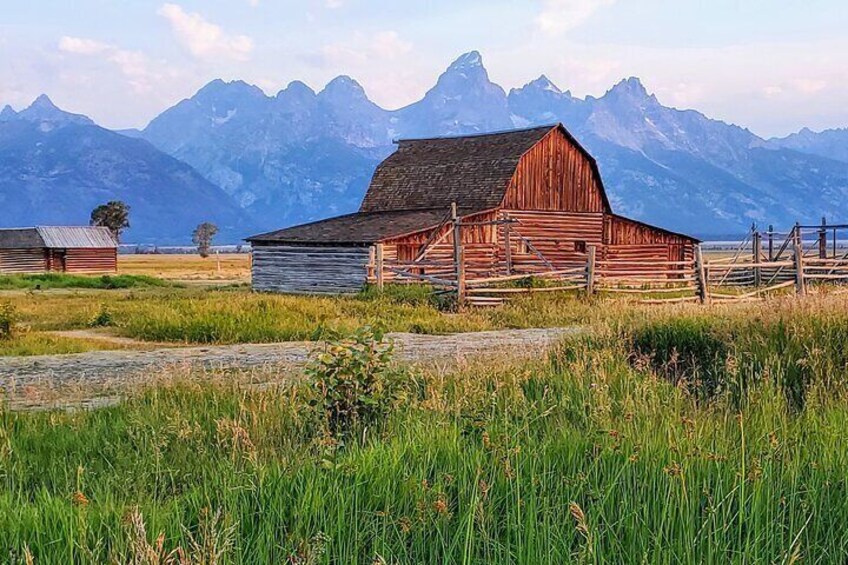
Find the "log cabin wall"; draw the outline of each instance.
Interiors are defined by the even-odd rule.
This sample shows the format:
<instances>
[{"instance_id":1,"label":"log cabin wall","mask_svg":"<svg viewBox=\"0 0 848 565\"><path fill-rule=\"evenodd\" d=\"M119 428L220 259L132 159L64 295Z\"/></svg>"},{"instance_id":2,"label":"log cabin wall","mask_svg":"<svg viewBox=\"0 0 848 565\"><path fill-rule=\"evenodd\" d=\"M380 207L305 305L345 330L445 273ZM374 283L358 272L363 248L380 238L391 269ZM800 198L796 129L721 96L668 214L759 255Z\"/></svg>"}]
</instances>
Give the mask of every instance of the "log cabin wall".
<instances>
[{"instance_id":1,"label":"log cabin wall","mask_svg":"<svg viewBox=\"0 0 848 565\"><path fill-rule=\"evenodd\" d=\"M276 244L278 245L257 245L253 248L252 277L254 289L267 292L304 293L354 293L360 291L366 282L367 266L369 262L369 248L361 246L319 246Z\"/></svg>"},{"instance_id":2,"label":"log cabin wall","mask_svg":"<svg viewBox=\"0 0 848 565\"><path fill-rule=\"evenodd\" d=\"M40 273L47 271L47 257L45 249L35 248L37 249L0 249L0 273Z\"/></svg>"},{"instance_id":3,"label":"log cabin wall","mask_svg":"<svg viewBox=\"0 0 848 565\"><path fill-rule=\"evenodd\" d=\"M571 212L605 212L606 208L602 186L589 159L556 127L521 157L503 201L503 208L517 210L541 210Z\"/></svg>"},{"instance_id":4,"label":"log cabin wall","mask_svg":"<svg viewBox=\"0 0 848 565\"><path fill-rule=\"evenodd\" d=\"M604 238L607 243L602 251L602 258L606 263L606 268L611 271L650 273L655 267L633 267L638 263L663 262L690 262L694 260L695 241L687 237L615 215L607 215L604 222ZM668 270L685 269L684 265L671 265Z\"/></svg>"},{"instance_id":5,"label":"log cabin wall","mask_svg":"<svg viewBox=\"0 0 848 565\"><path fill-rule=\"evenodd\" d=\"M426 246L428 250L425 257L421 262L425 266L415 271L419 273L438 277L451 274L454 257L453 225L449 222L441 226L385 241L383 250L385 262L395 261L405 263L414 261ZM482 213L465 216L460 219L464 225L461 230L467 277L472 278L476 276L487 276L497 270L498 252L498 231L496 225L479 225L497 219L497 211L487 211ZM385 281L396 279L395 273L384 271Z\"/></svg>"},{"instance_id":6,"label":"log cabin wall","mask_svg":"<svg viewBox=\"0 0 848 565\"><path fill-rule=\"evenodd\" d=\"M80 248L76 249L67 249L64 254L64 266L65 272L72 273L104 273L117 271L117 249L113 248ZM59 271L61 262L55 262L53 270Z\"/></svg>"},{"instance_id":7,"label":"log cabin wall","mask_svg":"<svg viewBox=\"0 0 848 565\"><path fill-rule=\"evenodd\" d=\"M503 210L504 215L518 222L510 225L511 258L513 269L517 273L549 270L548 266L522 241L522 237L527 240L557 269L561 269L585 265L588 257L587 246L601 247L602 242L604 216L602 212L586 213L515 210ZM499 254L501 261L505 261L505 227L501 232L501 242L499 246Z\"/></svg>"}]
</instances>

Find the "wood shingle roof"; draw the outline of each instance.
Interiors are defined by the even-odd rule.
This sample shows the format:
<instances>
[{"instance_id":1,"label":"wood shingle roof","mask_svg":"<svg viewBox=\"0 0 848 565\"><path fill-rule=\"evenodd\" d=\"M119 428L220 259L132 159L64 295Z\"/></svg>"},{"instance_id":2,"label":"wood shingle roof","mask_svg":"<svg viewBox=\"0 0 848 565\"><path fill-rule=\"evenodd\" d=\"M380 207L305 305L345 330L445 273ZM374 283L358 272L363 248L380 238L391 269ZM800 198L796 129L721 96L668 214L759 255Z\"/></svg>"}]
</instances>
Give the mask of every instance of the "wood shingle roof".
<instances>
[{"instance_id":1,"label":"wood shingle roof","mask_svg":"<svg viewBox=\"0 0 848 565\"><path fill-rule=\"evenodd\" d=\"M545 126L529 129L469 136L411 140L399 140L398 150L379 165L360 209L361 212L420 209L448 209L453 201L464 209L474 212L495 208L501 203L521 157L555 127Z\"/></svg>"},{"instance_id":2,"label":"wood shingle roof","mask_svg":"<svg viewBox=\"0 0 848 565\"><path fill-rule=\"evenodd\" d=\"M248 241L254 244L273 243L289 243L322 245L345 244L368 245L379 241L412 233L440 224L446 217L448 210L423 210L376 212L359 212L301 225L251 237Z\"/></svg>"}]
</instances>

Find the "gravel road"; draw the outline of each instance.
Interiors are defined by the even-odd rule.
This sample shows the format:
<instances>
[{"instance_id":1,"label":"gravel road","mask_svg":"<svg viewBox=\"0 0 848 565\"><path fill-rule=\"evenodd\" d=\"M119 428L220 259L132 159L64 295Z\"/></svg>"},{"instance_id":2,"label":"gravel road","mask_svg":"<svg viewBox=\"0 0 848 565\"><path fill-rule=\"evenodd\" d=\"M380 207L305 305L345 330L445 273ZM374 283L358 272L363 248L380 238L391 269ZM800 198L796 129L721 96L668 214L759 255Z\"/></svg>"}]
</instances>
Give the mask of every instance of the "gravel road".
<instances>
[{"instance_id":1,"label":"gravel road","mask_svg":"<svg viewBox=\"0 0 848 565\"><path fill-rule=\"evenodd\" d=\"M278 372L293 371L302 367L318 344L311 342L286 342L288 343L169 348L146 351L103 351L66 355L0 358L0 387L13 402L26 391L35 388L53 388L71 386L94 390L101 386L114 392L116 387L136 385L153 375L174 367L209 370L229 370L273 369ZM419 363L448 361L453 362L485 355L537 355L561 338L579 332L579 328L507 330L456 334L440 336L400 333L387 334L395 342L395 359L401 362Z\"/></svg>"}]
</instances>

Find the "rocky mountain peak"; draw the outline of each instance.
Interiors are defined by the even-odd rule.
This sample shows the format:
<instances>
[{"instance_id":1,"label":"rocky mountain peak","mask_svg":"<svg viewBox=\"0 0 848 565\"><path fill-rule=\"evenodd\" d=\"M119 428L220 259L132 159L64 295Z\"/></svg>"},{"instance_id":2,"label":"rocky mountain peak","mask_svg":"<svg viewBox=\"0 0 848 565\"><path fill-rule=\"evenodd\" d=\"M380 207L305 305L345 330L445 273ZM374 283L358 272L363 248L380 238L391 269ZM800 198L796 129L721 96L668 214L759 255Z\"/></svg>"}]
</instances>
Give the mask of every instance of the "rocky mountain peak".
<instances>
[{"instance_id":1,"label":"rocky mountain peak","mask_svg":"<svg viewBox=\"0 0 848 565\"><path fill-rule=\"evenodd\" d=\"M635 77L631 77L621 81L615 85L604 95L603 99L608 99L626 101L649 101L656 102L656 97L649 93L639 78Z\"/></svg>"},{"instance_id":2,"label":"rocky mountain peak","mask_svg":"<svg viewBox=\"0 0 848 565\"><path fill-rule=\"evenodd\" d=\"M568 91L564 92L551 81L545 74L525 85L525 88L544 91L559 95L564 94L571 95Z\"/></svg>"},{"instance_id":3,"label":"rocky mountain peak","mask_svg":"<svg viewBox=\"0 0 848 565\"><path fill-rule=\"evenodd\" d=\"M18 118L30 121L43 122L62 125L68 124L91 125L95 125L91 119L84 115L69 113L58 108L46 94L42 94L34 100L31 105L17 114Z\"/></svg>"},{"instance_id":4,"label":"rocky mountain peak","mask_svg":"<svg viewBox=\"0 0 848 565\"><path fill-rule=\"evenodd\" d=\"M16 118L18 114L10 105L6 105L0 112L0 121L9 121Z\"/></svg>"},{"instance_id":5,"label":"rocky mountain peak","mask_svg":"<svg viewBox=\"0 0 848 565\"><path fill-rule=\"evenodd\" d=\"M457 58L448 68L448 72L455 71L459 71L468 69L483 68L482 55L476 50L464 54Z\"/></svg>"},{"instance_id":6,"label":"rocky mountain peak","mask_svg":"<svg viewBox=\"0 0 848 565\"><path fill-rule=\"evenodd\" d=\"M319 97L335 100L345 99L362 100L367 100L367 95L363 87L357 81L346 75L342 75L331 80L319 94Z\"/></svg>"}]
</instances>

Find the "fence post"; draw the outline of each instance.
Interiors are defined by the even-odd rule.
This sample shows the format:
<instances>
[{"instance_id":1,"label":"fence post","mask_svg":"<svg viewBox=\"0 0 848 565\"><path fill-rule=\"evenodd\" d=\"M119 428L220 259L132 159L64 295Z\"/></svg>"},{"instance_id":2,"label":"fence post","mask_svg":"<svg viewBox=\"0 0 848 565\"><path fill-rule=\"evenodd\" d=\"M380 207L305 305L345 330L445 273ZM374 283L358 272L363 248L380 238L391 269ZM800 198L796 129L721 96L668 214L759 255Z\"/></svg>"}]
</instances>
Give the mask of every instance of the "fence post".
<instances>
[{"instance_id":1,"label":"fence post","mask_svg":"<svg viewBox=\"0 0 848 565\"><path fill-rule=\"evenodd\" d=\"M768 227L768 252L769 262L774 261L774 249L773 247L774 243L773 239L774 231L773 225L770 224Z\"/></svg>"},{"instance_id":2,"label":"fence post","mask_svg":"<svg viewBox=\"0 0 848 565\"><path fill-rule=\"evenodd\" d=\"M384 249L382 243L377 243L375 246L375 274L377 287L379 291L384 291Z\"/></svg>"},{"instance_id":3,"label":"fence post","mask_svg":"<svg viewBox=\"0 0 848 565\"><path fill-rule=\"evenodd\" d=\"M511 227L508 215L504 215L504 219L506 222L504 225L505 236L504 237L505 253L506 273L508 276L512 274L513 267L512 262L511 237Z\"/></svg>"},{"instance_id":4,"label":"fence post","mask_svg":"<svg viewBox=\"0 0 848 565\"><path fill-rule=\"evenodd\" d=\"M464 308L466 297L466 289L465 270L462 241L461 222L459 217L456 202L451 204L451 215L453 226L454 252L454 258L457 289L457 307L460 311Z\"/></svg>"},{"instance_id":5,"label":"fence post","mask_svg":"<svg viewBox=\"0 0 848 565\"><path fill-rule=\"evenodd\" d=\"M753 238L753 258L755 265L758 264L761 262L762 250L762 237L760 232L756 231L756 227L754 227ZM753 274L754 276L754 286L758 288L761 284L761 267L755 266Z\"/></svg>"},{"instance_id":6,"label":"fence post","mask_svg":"<svg viewBox=\"0 0 848 565\"><path fill-rule=\"evenodd\" d=\"M699 243L695 248L695 261L696 273L698 281L698 291L700 302L703 304L709 304L710 300L706 267L703 258L701 246Z\"/></svg>"},{"instance_id":7,"label":"fence post","mask_svg":"<svg viewBox=\"0 0 848 565\"><path fill-rule=\"evenodd\" d=\"M801 296L806 295L806 290L803 267L803 248L801 238L801 231L799 225L796 224L793 235L794 259L794 263L796 274L796 293Z\"/></svg>"},{"instance_id":8,"label":"fence post","mask_svg":"<svg viewBox=\"0 0 848 565\"><path fill-rule=\"evenodd\" d=\"M587 249L588 253L587 262L587 288L586 286L587 295L593 295L595 291L594 284L595 286L596 266L596 246L590 245Z\"/></svg>"},{"instance_id":9,"label":"fence post","mask_svg":"<svg viewBox=\"0 0 848 565\"><path fill-rule=\"evenodd\" d=\"M819 259L827 259L827 225L826 218L822 216L822 221L821 228L819 232L819 239L818 243L819 251Z\"/></svg>"}]
</instances>

